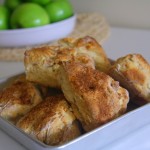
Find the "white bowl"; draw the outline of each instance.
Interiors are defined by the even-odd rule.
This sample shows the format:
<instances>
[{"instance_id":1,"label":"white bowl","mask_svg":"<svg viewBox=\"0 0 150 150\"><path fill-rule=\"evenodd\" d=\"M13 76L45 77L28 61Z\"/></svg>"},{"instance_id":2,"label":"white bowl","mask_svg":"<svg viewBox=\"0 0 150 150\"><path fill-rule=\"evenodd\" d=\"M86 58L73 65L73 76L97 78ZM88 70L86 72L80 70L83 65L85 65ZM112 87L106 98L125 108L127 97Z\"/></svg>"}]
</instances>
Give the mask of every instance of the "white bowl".
<instances>
[{"instance_id":1,"label":"white bowl","mask_svg":"<svg viewBox=\"0 0 150 150\"><path fill-rule=\"evenodd\" d=\"M16 47L29 46L34 45L41 44L54 41L67 36L68 35L73 31L76 21L76 15L73 15L73 16L62 21L39 27L32 28L18 29L8 30L4 30L0 31L0 47Z\"/></svg>"}]
</instances>

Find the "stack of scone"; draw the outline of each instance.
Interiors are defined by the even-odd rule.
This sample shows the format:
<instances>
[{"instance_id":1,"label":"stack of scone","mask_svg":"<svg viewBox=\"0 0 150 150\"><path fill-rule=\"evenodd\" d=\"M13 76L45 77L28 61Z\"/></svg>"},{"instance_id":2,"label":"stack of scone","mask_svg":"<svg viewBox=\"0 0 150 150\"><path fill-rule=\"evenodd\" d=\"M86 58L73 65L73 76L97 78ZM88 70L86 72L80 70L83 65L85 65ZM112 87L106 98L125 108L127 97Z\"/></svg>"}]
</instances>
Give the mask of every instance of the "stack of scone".
<instances>
[{"instance_id":1,"label":"stack of scone","mask_svg":"<svg viewBox=\"0 0 150 150\"><path fill-rule=\"evenodd\" d=\"M123 114L127 109L127 105L129 101L129 93L131 96L133 101L139 104L149 103L150 99L150 91L149 89L150 85L149 81L150 69L148 62L139 54L131 54L119 59L112 65L106 55L102 47L98 44L96 40L88 36L78 39L66 38L59 41L57 46L51 46L36 48L26 51L24 59L25 69L25 74L26 80L24 77L16 81L11 85L3 90L0 94L0 115L5 118L14 123L18 127L35 138L49 145L59 145L67 142L79 136L84 133L92 130L106 123Z\"/></svg>"}]
</instances>

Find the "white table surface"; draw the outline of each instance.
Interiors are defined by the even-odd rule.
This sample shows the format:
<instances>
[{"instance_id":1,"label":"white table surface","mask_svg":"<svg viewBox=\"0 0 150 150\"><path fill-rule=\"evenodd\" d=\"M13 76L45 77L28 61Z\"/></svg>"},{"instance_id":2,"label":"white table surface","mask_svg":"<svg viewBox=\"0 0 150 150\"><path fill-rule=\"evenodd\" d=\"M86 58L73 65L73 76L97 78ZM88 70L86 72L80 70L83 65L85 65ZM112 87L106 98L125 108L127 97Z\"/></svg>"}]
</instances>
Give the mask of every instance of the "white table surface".
<instances>
[{"instance_id":1,"label":"white table surface","mask_svg":"<svg viewBox=\"0 0 150 150\"><path fill-rule=\"evenodd\" d=\"M142 54L150 63L150 30L140 30L134 29L120 28L112 27L111 30L111 34L109 38L103 45L104 48L109 58L116 59L127 54L132 53L138 53ZM150 148L149 136L150 134L150 125L148 125L137 132L132 134L109 145L105 148L102 150L149 150ZM19 63L13 62L10 63L6 62L0 62L0 78L6 77L15 74L22 72L24 69L23 63ZM26 150L26 149L7 135L2 131L0 129L0 150Z\"/></svg>"}]
</instances>

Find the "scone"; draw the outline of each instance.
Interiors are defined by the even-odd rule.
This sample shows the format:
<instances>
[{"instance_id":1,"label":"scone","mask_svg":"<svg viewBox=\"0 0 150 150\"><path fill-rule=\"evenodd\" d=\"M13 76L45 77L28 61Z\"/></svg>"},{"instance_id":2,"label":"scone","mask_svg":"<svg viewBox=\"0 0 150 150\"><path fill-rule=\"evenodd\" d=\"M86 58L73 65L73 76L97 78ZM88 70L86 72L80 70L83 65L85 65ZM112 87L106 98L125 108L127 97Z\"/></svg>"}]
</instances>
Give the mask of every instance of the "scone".
<instances>
[{"instance_id":1,"label":"scone","mask_svg":"<svg viewBox=\"0 0 150 150\"><path fill-rule=\"evenodd\" d=\"M115 118L125 112L129 98L127 90L119 86L119 82L115 81L109 76L102 72L100 72L94 69L87 67L84 66L79 63L73 62L65 62L61 64L60 71L59 82L60 80L62 90L66 98L71 105L72 108L76 116L80 121L85 131L89 131Z\"/></svg>"},{"instance_id":2,"label":"scone","mask_svg":"<svg viewBox=\"0 0 150 150\"><path fill-rule=\"evenodd\" d=\"M76 118L72 112L71 108L70 107L66 101L63 95L63 94L60 95L50 96L46 98L46 99L36 106L20 120L18 121L17 126L30 135L35 138L46 144L51 145L59 145L67 142L77 137L81 134L80 129L76 120Z\"/></svg>"},{"instance_id":3,"label":"scone","mask_svg":"<svg viewBox=\"0 0 150 150\"><path fill-rule=\"evenodd\" d=\"M119 58L110 69L109 73L112 77L120 82L122 86L123 86L129 91L131 98L132 101L139 105L142 105L146 103L150 102L150 66L148 62L139 54L130 54L123 57Z\"/></svg>"},{"instance_id":4,"label":"scone","mask_svg":"<svg viewBox=\"0 0 150 150\"><path fill-rule=\"evenodd\" d=\"M65 47L73 48L74 49L79 53L87 54L94 59L96 67L96 69L101 70L99 71L107 72L110 66L110 63L106 55L104 50L100 44L93 38L89 36L85 36L85 37L77 39L73 38L65 38L59 41L59 44Z\"/></svg>"},{"instance_id":5,"label":"scone","mask_svg":"<svg viewBox=\"0 0 150 150\"><path fill-rule=\"evenodd\" d=\"M95 66L94 62L92 58L85 54L86 55L81 54L77 54L76 50L75 50L71 48L64 48L57 46L43 46L45 47L36 48L29 50L25 52L25 60L24 58L25 69L27 80L38 83L42 85L56 88L60 88L60 86L57 80L57 78L59 67L59 63L62 62L68 61L72 59L76 60L74 61L79 61L85 65L91 66L93 69Z\"/></svg>"},{"instance_id":6,"label":"scone","mask_svg":"<svg viewBox=\"0 0 150 150\"><path fill-rule=\"evenodd\" d=\"M14 123L21 117L29 111L29 110L40 102L42 101L42 96L40 91L35 84L34 84L30 82L26 81L25 76L21 76L8 87L7 87L0 92L0 116Z\"/></svg>"}]
</instances>

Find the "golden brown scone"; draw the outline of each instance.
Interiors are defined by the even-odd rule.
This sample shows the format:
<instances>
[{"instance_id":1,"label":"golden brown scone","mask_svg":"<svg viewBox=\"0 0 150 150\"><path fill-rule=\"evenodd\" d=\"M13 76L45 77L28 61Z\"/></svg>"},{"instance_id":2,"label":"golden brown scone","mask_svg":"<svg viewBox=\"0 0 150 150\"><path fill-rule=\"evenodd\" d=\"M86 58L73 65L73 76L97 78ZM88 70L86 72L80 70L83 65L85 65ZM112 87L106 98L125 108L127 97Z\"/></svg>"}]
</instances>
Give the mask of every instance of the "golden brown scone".
<instances>
[{"instance_id":1,"label":"golden brown scone","mask_svg":"<svg viewBox=\"0 0 150 150\"><path fill-rule=\"evenodd\" d=\"M0 116L1 116L6 119L14 123L21 117L29 111L29 110L40 102L42 101L42 97L38 88L34 84L27 81L26 82L25 75L23 78L22 76L19 78L13 83L8 87L7 87L0 92Z\"/></svg>"},{"instance_id":2,"label":"golden brown scone","mask_svg":"<svg viewBox=\"0 0 150 150\"><path fill-rule=\"evenodd\" d=\"M129 98L127 90L119 86L119 82L115 81L109 76L104 73L88 67L83 66L78 63L72 62L67 62L62 64L60 68L60 72L59 81L60 81L62 90L66 98L71 105L76 116L80 121L85 131L89 131L115 118L125 112Z\"/></svg>"},{"instance_id":3,"label":"golden brown scone","mask_svg":"<svg viewBox=\"0 0 150 150\"><path fill-rule=\"evenodd\" d=\"M78 124L74 115L72 112L70 107L66 101L63 95L63 94L60 95L47 97L46 99L36 106L20 120L17 124L17 126L27 133L31 135L33 137L49 145L59 145L69 141L77 137L81 134L80 131Z\"/></svg>"},{"instance_id":4,"label":"golden brown scone","mask_svg":"<svg viewBox=\"0 0 150 150\"><path fill-rule=\"evenodd\" d=\"M94 59L96 67L96 69L101 70L99 71L107 72L110 66L110 63L106 55L104 50L100 44L93 38L89 36L85 36L85 37L77 39L73 38L65 38L59 41L59 44L65 47L67 47L75 49L77 52L78 53L82 53L87 54Z\"/></svg>"},{"instance_id":5,"label":"golden brown scone","mask_svg":"<svg viewBox=\"0 0 150 150\"><path fill-rule=\"evenodd\" d=\"M115 63L110 69L109 73L112 77L120 82L122 86L123 86L129 91L131 98L131 100L137 104L141 105L146 103L150 102L150 89L149 91L150 85L150 66L148 62L139 54L129 54L124 57L119 58Z\"/></svg>"},{"instance_id":6,"label":"golden brown scone","mask_svg":"<svg viewBox=\"0 0 150 150\"><path fill-rule=\"evenodd\" d=\"M43 85L52 87L59 88L60 86L57 80L57 76L59 68L59 63L62 62L68 61L72 59L77 60L75 61L80 61L82 64L90 66L94 68L95 66L93 59L87 55L80 54L78 55L74 49L70 48L64 48L57 46L49 46L45 47L35 48L31 50L25 52L25 60L24 58L25 69L27 80L42 84Z\"/></svg>"}]
</instances>

